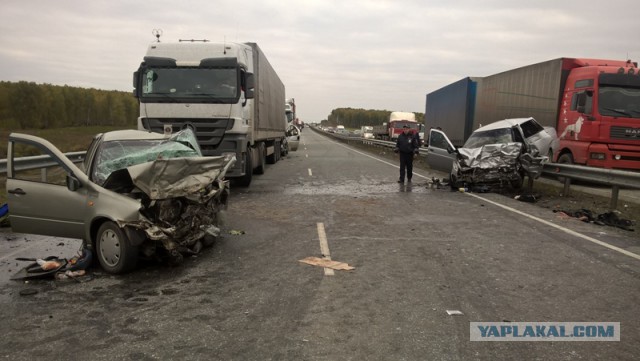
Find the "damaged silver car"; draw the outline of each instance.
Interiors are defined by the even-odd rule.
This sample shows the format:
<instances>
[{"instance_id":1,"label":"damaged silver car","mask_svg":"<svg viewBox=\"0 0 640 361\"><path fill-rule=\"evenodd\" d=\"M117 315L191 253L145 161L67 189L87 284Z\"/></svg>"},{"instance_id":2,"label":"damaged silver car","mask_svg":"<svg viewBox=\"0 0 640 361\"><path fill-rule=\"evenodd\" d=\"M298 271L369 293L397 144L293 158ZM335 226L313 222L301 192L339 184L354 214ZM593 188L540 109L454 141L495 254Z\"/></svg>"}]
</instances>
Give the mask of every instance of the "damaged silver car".
<instances>
[{"instance_id":1,"label":"damaged silver car","mask_svg":"<svg viewBox=\"0 0 640 361\"><path fill-rule=\"evenodd\" d=\"M536 180L541 174L543 164L549 161L553 154L558 148L558 140L555 129L542 127L532 118L519 118L502 120L476 129L461 148L456 148L442 131L434 129L430 130L430 141L427 162L432 168L441 170L450 171L450 184L452 188L472 186L481 186L485 189L511 187L516 189L522 187L525 175Z\"/></svg>"},{"instance_id":2,"label":"damaged silver car","mask_svg":"<svg viewBox=\"0 0 640 361\"><path fill-rule=\"evenodd\" d=\"M100 264L105 271L116 274L133 270L141 256L163 258L172 263L180 262L184 254L198 253L203 246L211 243L219 234L222 215L227 205L229 185L223 177L236 158L203 157L193 132L188 129L169 135L133 130L114 131L96 135L88 150L83 163L78 166L48 141L31 135L12 133L9 138L7 165L7 192L12 230L16 232L83 239L86 245L94 249ZM29 155L40 164L46 166L46 171L22 166L16 158Z\"/></svg>"}]
</instances>

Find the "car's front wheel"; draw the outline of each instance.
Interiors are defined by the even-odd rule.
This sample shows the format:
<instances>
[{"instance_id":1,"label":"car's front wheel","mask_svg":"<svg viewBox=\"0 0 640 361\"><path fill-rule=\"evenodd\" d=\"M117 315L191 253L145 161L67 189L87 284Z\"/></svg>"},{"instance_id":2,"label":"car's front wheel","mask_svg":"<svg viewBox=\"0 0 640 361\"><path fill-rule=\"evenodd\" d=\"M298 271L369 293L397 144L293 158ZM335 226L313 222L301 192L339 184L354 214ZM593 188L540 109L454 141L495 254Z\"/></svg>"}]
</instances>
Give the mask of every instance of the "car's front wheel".
<instances>
[{"instance_id":1,"label":"car's front wheel","mask_svg":"<svg viewBox=\"0 0 640 361\"><path fill-rule=\"evenodd\" d=\"M138 257L138 247L132 246L128 238L121 228L113 222L109 221L102 224L98 231L96 241L96 249L99 262L102 267L107 273L118 274L127 272L133 269L137 265Z\"/></svg>"}]
</instances>

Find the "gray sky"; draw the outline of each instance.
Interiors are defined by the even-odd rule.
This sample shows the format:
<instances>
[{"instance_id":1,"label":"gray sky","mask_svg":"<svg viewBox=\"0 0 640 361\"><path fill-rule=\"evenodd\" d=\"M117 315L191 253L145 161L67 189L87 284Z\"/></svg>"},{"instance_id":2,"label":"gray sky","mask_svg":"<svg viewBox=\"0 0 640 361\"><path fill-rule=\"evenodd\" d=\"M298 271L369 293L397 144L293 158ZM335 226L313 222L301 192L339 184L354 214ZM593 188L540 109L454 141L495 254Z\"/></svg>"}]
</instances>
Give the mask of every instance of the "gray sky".
<instances>
[{"instance_id":1,"label":"gray sky","mask_svg":"<svg viewBox=\"0 0 640 361\"><path fill-rule=\"evenodd\" d=\"M206 39L214 41L258 42L285 85L287 96L296 98L299 118L308 123L326 119L332 109L342 107L404 111L425 112L425 95L465 76L484 76L529 64L561 57L574 57L640 60L640 26L637 1L608 0L605 5L594 0L530 0L446 0L247 0L155 1L90 0L2 0L0 7L0 81L26 81L112 90L132 91L132 77L153 38L152 29L163 29L162 42L172 42L181 39Z\"/></svg>"}]
</instances>

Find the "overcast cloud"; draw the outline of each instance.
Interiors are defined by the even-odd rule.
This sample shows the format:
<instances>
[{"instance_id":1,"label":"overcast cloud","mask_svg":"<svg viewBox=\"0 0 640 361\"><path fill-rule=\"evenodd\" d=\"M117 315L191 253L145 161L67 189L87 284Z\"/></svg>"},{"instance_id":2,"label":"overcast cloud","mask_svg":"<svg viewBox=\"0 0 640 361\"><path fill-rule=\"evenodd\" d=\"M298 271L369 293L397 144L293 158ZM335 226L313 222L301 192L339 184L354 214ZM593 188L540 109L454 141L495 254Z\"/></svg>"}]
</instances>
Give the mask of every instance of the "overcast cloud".
<instances>
[{"instance_id":1,"label":"overcast cloud","mask_svg":"<svg viewBox=\"0 0 640 361\"><path fill-rule=\"evenodd\" d=\"M287 96L296 98L300 118L308 123L326 119L332 109L344 107L425 112L425 95L465 76L484 76L521 66L560 57L577 57L640 60L640 26L634 1L610 0L605 5L594 0L572 1L543 0L525 1L501 0L486 1L382 0L283 0L241 1L233 0L171 1L3 0L0 6L0 81L26 81L112 90L132 91L132 74L140 63L148 45L155 40L151 32L155 29L163 29L161 41L170 42L180 39L206 39L214 41L258 42L285 85Z\"/></svg>"}]
</instances>

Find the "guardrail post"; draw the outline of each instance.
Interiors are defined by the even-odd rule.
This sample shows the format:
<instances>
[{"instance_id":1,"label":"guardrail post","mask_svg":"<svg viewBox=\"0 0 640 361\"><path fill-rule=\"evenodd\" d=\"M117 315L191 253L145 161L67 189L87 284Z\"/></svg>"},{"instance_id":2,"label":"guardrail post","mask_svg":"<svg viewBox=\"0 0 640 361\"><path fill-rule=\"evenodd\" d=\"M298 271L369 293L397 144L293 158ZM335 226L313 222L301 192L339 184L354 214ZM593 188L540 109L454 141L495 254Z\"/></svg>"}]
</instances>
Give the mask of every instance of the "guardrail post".
<instances>
[{"instance_id":1,"label":"guardrail post","mask_svg":"<svg viewBox=\"0 0 640 361\"><path fill-rule=\"evenodd\" d=\"M563 194L564 196L568 196L570 192L570 190L571 178L567 177L565 177L564 182Z\"/></svg>"},{"instance_id":2,"label":"guardrail post","mask_svg":"<svg viewBox=\"0 0 640 361\"><path fill-rule=\"evenodd\" d=\"M619 186L615 186L615 184L612 188L612 192L610 206L611 210L613 210L617 209L617 204L619 196Z\"/></svg>"},{"instance_id":3,"label":"guardrail post","mask_svg":"<svg viewBox=\"0 0 640 361\"><path fill-rule=\"evenodd\" d=\"M47 181L47 168L41 168L41 181L44 183L48 182Z\"/></svg>"}]
</instances>

